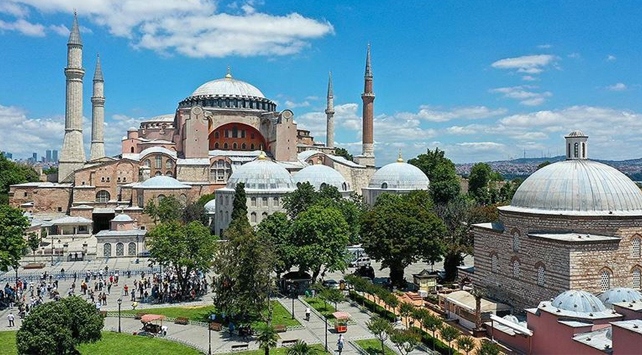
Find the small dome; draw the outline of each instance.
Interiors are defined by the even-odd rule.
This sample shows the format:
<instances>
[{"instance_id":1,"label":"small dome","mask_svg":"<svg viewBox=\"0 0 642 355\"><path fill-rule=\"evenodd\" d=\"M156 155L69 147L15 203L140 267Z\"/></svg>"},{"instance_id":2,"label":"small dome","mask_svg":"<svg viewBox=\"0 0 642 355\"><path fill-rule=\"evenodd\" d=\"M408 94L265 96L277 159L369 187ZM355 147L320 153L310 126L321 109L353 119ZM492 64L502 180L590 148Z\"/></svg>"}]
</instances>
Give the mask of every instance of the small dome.
<instances>
[{"instance_id":1,"label":"small dome","mask_svg":"<svg viewBox=\"0 0 642 355\"><path fill-rule=\"evenodd\" d=\"M235 170L230 177L227 184L227 188L235 189L238 183L245 183L245 189L266 190L272 190L276 189L283 190L295 190L295 185L289 172L282 166L266 158L263 153L257 160L252 161L242 165Z\"/></svg>"},{"instance_id":2,"label":"small dome","mask_svg":"<svg viewBox=\"0 0 642 355\"><path fill-rule=\"evenodd\" d=\"M517 317L513 315L507 315L503 317L501 317L505 320L516 324L520 324L520 323Z\"/></svg>"},{"instance_id":3,"label":"small dome","mask_svg":"<svg viewBox=\"0 0 642 355\"><path fill-rule=\"evenodd\" d=\"M591 313L605 311L606 308L600 299L588 292L580 290L570 290L559 295L551 302L553 306L566 311L581 313Z\"/></svg>"},{"instance_id":4,"label":"small dome","mask_svg":"<svg viewBox=\"0 0 642 355\"><path fill-rule=\"evenodd\" d=\"M570 133L569 134L567 137L587 137L582 131L578 130L575 130Z\"/></svg>"},{"instance_id":5,"label":"small dome","mask_svg":"<svg viewBox=\"0 0 642 355\"><path fill-rule=\"evenodd\" d=\"M429 179L420 169L413 165L403 162L398 161L394 163L388 164L377 170L371 179L369 184L369 188L384 189L409 190L428 190L429 186Z\"/></svg>"},{"instance_id":6,"label":"small dome","mask_svg":"<svg viewBox=\"0 0 642 355\"><path fill-rule=\"evenodd\" d=\"M167 176L155 176L137 185L137 187L148 188L152 189L154 188L158 189L165 188L190 188L190 186L182 183L174 178Z\"/></svg>"},{"instance_id":7,"label":"small dome","mask_svg":"<svg viewBox=\"0 0 642 355\"><path fill-rule=\"evenodd\" d=\"M350 189L345 179L337 170L322 164L317 164L308 166L296 173L293 177L293 182L298 183L309 182L315 189L319 190L323 183L329 185L336 187L340 191L349 191Z\"/></svg>"},{"instance_id":8,"label":"small dome","mask_svg":"<svg viewBox=\"0 0 642 355\"><path fill-rule=\"evenodd\" d=\"M204 205L205 210L210 213L214 213L215 211L216 204L215 199L213 199L209 201Z\"/></svg>"},{"instance_id":9,"label":"small dome","mask_svg":"<svg viewBox=\"0 0 642 355\"><path fill-rule=\"evenodd\" d=\"M119 214L114 218L110 221L121 222L132 222L133 220L129 215L122 213L120 214Z\"/></svg>"},{"instance_id":10,"label":"small dome","mask_svg":"<svg viewBox=\"0 0 642 355\"><path fill-rule=\"evenodd\" d=\"M229 74L224 78L213 80L205 83L196 89L190 96L241 96L261 98L265 98L262 92L254 86L246 82L234 79Z\"/></svg>"},{"instance_id":11,"label":"small dome","mask_svg":"<svg viewBox=\"0 0 642 355\"><path fill-rule=\"evenodd\" d=\"M604 164L584 159L577 160L567 160L548 165L535 172L522 183L515 193L510 206L502 208L509 210L516 208L562 213L580 213L584 214L599 213L633 212L642 214L642 192L632 180L618 170Z\"/></svg>"},{"instance_id":12,"label":"small dome","mask_svg":"<svg viewBox=\"0 0 642 355\"><path fill-rule=\"evenodd\" d=\"M642 298L642 294L636 290L629 288L613 288L606 291L599 295L599 299L608 307L612 306L612 304L622 302L629 302L640 301Z\"/></svg>"}]
</instances>

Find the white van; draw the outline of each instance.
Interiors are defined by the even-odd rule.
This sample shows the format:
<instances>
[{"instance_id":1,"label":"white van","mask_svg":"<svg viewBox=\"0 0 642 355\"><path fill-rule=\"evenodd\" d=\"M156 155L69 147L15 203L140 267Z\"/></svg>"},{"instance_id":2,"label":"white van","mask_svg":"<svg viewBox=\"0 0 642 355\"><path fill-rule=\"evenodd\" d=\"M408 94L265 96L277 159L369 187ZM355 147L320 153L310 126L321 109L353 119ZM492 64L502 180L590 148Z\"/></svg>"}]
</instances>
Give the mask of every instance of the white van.
<instances>
[{"instance_id":1,"label":"white van","mask_svg":"<svg viewBox=\"0 0 642 355\"><path fill-rule=\"evenodd\" d=\"M371 265L371 259L367 256L362 256L353 261L348 265L351 267L356 267L367 266Z\"/></svg>"}]
</instances>

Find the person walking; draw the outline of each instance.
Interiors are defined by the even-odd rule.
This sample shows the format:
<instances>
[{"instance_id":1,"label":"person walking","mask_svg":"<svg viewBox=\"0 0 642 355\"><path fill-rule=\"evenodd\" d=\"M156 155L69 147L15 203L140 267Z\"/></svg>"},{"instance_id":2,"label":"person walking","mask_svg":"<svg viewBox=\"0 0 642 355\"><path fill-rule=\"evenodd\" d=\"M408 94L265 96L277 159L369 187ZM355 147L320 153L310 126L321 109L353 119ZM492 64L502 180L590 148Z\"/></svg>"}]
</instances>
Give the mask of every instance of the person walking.
<instances>
[{"instance_id":1,"label":"person walking","mask_svg":"<svg viewBox=\"0 0 642 355\"><path fill-rule=\"evenodd\" d=\"M307 307L305 311L305 315L306 321L309 321L310 319L311 311L309 307Z\"/></svg>"},{"instance_id":2,"label":"person walking","mask_svg":"<svg viewBox=\"0 0 642 355\"><path fill-rule=\"evenodd\" d=\"M344 341L343 334L340 334L337 343L338 353L341 354L344 346Z\"/></svg>"},{"instance_id":3,"label":"person walking","mask_svg":"<svg viewBox=\"0 0 642 355\"><path fill-rule=\"evenodd\" d=\"M15 325L14 323L15 317L11 311L7 317L9 327L13 327Z\"/></svg>"}]
</instances>

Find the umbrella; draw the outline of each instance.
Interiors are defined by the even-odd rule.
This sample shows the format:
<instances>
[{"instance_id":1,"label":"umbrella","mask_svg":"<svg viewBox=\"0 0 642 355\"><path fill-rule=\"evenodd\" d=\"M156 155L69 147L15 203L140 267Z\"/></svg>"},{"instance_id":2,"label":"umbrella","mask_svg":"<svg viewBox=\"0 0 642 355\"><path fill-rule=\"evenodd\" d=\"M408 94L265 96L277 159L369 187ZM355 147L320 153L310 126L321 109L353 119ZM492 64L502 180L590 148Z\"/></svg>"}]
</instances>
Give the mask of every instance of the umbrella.
<instances>
[{"instance_id":1,"label":"umbrella","mask_svg":"<svg viewBox=\"0 0 642 355\"><path fill-rule=\"evenodd\" d=\"M162 320L166 318L167 317L163 315L153 314L146 314L141 317L141 321L144 323L147 323L158 320Z\"/></svg>"}]
</instances>

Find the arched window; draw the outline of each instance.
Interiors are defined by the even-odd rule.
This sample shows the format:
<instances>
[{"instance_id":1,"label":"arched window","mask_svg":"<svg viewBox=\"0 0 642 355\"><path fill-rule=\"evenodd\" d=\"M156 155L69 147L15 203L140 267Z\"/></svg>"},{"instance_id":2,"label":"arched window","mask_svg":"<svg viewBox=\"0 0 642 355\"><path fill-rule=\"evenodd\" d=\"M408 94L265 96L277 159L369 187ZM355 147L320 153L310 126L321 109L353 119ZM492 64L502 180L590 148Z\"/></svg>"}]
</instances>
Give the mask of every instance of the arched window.
<instances>
[{"instance_id":1,"label":"arched window","mask_svg":"<svg viewBox=\"0 0 642 355\"><path fill-rule=\"evenodd\" d=\"M543 265L539 265L537 269L537 282L538 286L544 286L545 284L545 269Z\"/></svg>"},{"instance_id":2,"label":"arched window","mask_svg":"<svg viewBox=\"0 0 642 355\"><path fill-rule=\"evenodd\" d=\"M261 216L261 220L263 220L267 218L268 216L267 212L263 212Z\"/></svg>"},{"instance_id":3,"label":"arched window","mask_svg":"<svg viewBox=\"0 0 642 355\"><path fill-rule=\"evenodd\" d=\"M518 260L516 259L514 260L513 261L512 267L513 269L513 277L518 278L519 278L520 274L520 264Z\"/></svg>"},{"instance_id":4,"label":"arched window","mask_svg":"<svg viewBox=\"0 0 642 355\"><path fill-rule=\"evenodd\" d=\"M154 175L157 176L161 176L162 174L162 172L160 171L156 171Z\"/></svg>"},{"instance_id":5,"label":"arched window","mask_svg":"<svg viewBox=\"0 0 642 355\"><path fill-rule=\"evenodd\" d=\"M513 234L512 248L514 252L519 252L520 244L520 236L519 232L515 231Z\"/></svg>"},{"instance_id":6,"label":"arched window","mask_svg":"<svg viewBox=\"0 0 642 355\"><path fill-rule=\"evenodd\" d=\"M237 150L238 146L236 142L234 143L233 144L233 150Z\"/></svg>"},{"instance_id":7,"label":"arched window","mask_svg":"<svg viewBox=\"0 0 642 355\"><path fill-rule=\"evenodd\" d=\"M250 146L250 150L255 150L255 146L253 142Z\"/></svg>"},{"instance_id":8,"label":"arched window","mask_svg":"<svg viewBox=\"0 0 642 355\"><path fill-rule=\"evenodd\" d=\"M165 174L165 176L173 177L173 173L171 171L167 171Z\"/></svg>"},{"instance_id":9,"label":"arched window","mask_svg":"<svg viewBox=\"0 0 642 355\"><path fill-rule=\"evenodd\" d=\"M279 197L273 197L273 205L274 207L278 207L279 205Z\"/></svg>"},{"instance_id":10,"label":"arched window","mask_svg":"<svg viewBox=\"0 0 642 355\"><path fill-rule=\"evenodd\" d=\"M151 163L150 159L146 159L144 162L144 166L149 167L151 167Z\"/></svg>"},{"instance_id":11,"label":"arched window","mask_svg":"<svg viewBox=\"0 0 642 355\"><path fill-rule=\"evenodd\" d=\"M230 163L223 159L219 159L214 162L211 166L210 171L210 180L218 182L224 182L228 179L231 174L231 167Z\"/></svg>"},{"instance_id":12,"label":"arched window","mask_svg":"<svg viewBox=\"0 0 642 355\"><path fill-rule=\"evenodd\" d=\"M181 194L179 197L179 202L180 200L181 204L186 205L187 201L187 195L185 194Z\"/></svg>"},{"instance_id":13,"label":"arched window","mask_svg":"<svg viewBox=\"0 0 642 355\"><path fill-rule=\"evenodd\" d=\"M214 138L217 139L219 138L219 133L220 132L216 131L214 133Z\"/></svg>"},{"instance_id":14,"label":"arched window","mask_svg":"<svg viewBox=\"0 0 642 355\"><path fill-rule=\"evenodd\" d=\"M136 256L137 252L136 243L132 242L128 243L128 255L131 256Z\"/></svg>"},{"instance_id":15,"label":"arched window","mask_svg":"<svg viewBox=\"0 0 642 355\"><path fill-rule=\"evenodd\" d=\"M160 156L155 156L155 168L157 169L161 169L162 167L162 157Z\"/></svg>"},{"instance_id":16,"label":"arched window","mask_svg":"<svg viewBox=\"0 0 642 355\"><path fill-rule=\"evenodd\" d=\"M347 184L348 183L344 182L342 184L342 189L343 191L347 191Z\"/></svg>"},{"instance_id":17,"label":"arched window","mask_svg":"<svg viewBox=\"0 0 642 355\"><path fill-rule=\"evenodd\" d=\"M219 149L219 144L217 141L214 146L215 149Z\"/></svg>"},{"instance_id":18,"label":"arched window","mask_svg":"<svg viewBox=\"0 0 642 355\"><path fill-rule=\"evenodd\" d=\"M582 144L582 158L586 158L586 145L583 141Z\"/></svg>"},{"instance_id":19,"label":"arched window","mask_svg":"<svg viewBox=\"0 0 642 355\"><path fill-rule=\"evenodd\" d=\"M111 244L109 243L105 243L103 249L105 250L103 251L104 257L111 257Z\"/></svg>"},{"instance_id":20,"label":"arched window","mask_svg":"<svg viewBox=\"0 0 642 355\"><path fill-rule=\"evenodd\" d=\"M242 150L246 150L247 148L247 147L246 143L242 143L241 148L242 146Z\"/></svg>"},{"instance_id":21,"label":"arched window","mask_svg":"<svg viewBox=\"0 0 642 355\"><path fill-rule=\"evenodd\" d=\"M228 143L224 143L223 147L224 149L228 149Z\"/></svg>"},{"instance_id":22,"label":"arched window","mask_svg":"<svg viewBox=\"0 0 642 355\"><path fill-rule=\"evenodd\" d=\"M96 202L103 203L107 203L110 199L110 194L108 191L104 190L101 190L97 192L96 197Z\"/></svg>"},{"instance_id":23,"label":"arched window","mask_svg":"<svg viewBox=\"0 0 642 355\"><path fill-rule=\"evenodd\" d=\"M611 288L610 287L611 275L610 271L605 269L600 272L600 288L602 292L606 291Z\"/></svg>"},{"instance_id":24,"label":"arched window","mask_svg":"<svg viewBox=\"0 0 642 355\"><path fill-rule=\"evenodd\" d=\"M172 160L168 159L166 161L166 169L171 169L173 168L173 164Z\"/></svg>"},{"instance_id":25,"label":"arched window","mask_svg":"<svg viewBox=\"0 0 642 355\"><path fill-rule=\"evenodd\" d=\"M499 271L499 262L497 254L493 254L491 257L491 271L494 273L498 273Z\"/></svg>"},{"instance_id":26,"label":"arched window","mask_svg":"<svg viewBox=\"0 0 642 355\"><path fill-rule=\"evenodd\" d=\"M162 201L165 197L165 195L161 194L157 196L157 198L158 202Z\"/></svg>"},{"instance_id":27,"label":"arched window","mask_svg":"<svg viewBox=\"0 0 642 355\"><path fill-rule=\"evenodd\" d=\"M388 188L388 184L389 183L385 182L381 184L381 188L383 189L387 189Z\"/></svg>"},{"instance_id":28,"label":"arched window","mask_svg":"<svg viewBox=\"0 0 642 355\"><path fill-rule=\"evenodd\" d=\"M119 242L119 243L116 244L116 255L117 257L121 257L124 256L124 244Z\"/></svg>"},{"instance_id":29,"label":"arched window","mask_svg":"<svg viewBox=\"0 0 642 355\"><path fill-rule=\"evenodd\" d=\"M579 157L579 143L575 142L577 143L574 143L574 156L575 158Z\"/></svg>"},{"instance_id":30,"label":"arched window","mask_svg":"<svg viewBox=\"0 0 642 355\"><path fill-rule=\"evenodd\" d=\"M251 197L250 200L250 204L252 207L256 207L257 206L257 202L256 197Z\"/></svg>"},{"instance_id":31,"label":"arched window","mask_svg":"<svg viewBox=\"0 0 642 355\"><path fill-rule=\"evenodd\" d=\"M640 268L637 267L633 269L632 274L632 287L637 290L639 290L641 287L642 289L641 276L641 272Z\"/></svg>"},{"instance_id":32,"label":"arched window","mask_svg":"<svg viewBox=\"0 0 642 355\"><path fill-rule=\"evenodd\" d=\"M257 214L254 212L253 211L250 215L250 222L255 223L257 222Z\"/></svg>"},{"instance_id":33,"label":"arched window","mask_svg":"<svg viewBox=\"0 0 642 355\"><path fill-rule=\"evenodd\" d=\"M130 149L130 153L134 153L134 147L131 147Z\"/></svg>"},{"instance_id":34,"label":"arched window","mask_svg":"<svg viewBox=\"0 0 642 355\"><path fill-rule=\"evenodd\" d=\"M636 258L640 258L641 254L641 239L638 237L633 237L631 240L631 257Z\"/></svg>"}]
</instances>

